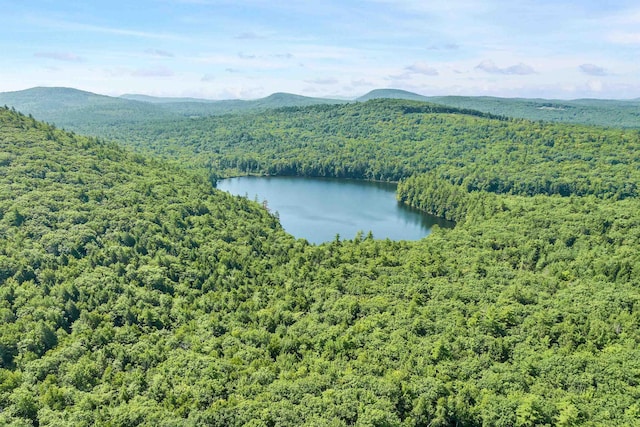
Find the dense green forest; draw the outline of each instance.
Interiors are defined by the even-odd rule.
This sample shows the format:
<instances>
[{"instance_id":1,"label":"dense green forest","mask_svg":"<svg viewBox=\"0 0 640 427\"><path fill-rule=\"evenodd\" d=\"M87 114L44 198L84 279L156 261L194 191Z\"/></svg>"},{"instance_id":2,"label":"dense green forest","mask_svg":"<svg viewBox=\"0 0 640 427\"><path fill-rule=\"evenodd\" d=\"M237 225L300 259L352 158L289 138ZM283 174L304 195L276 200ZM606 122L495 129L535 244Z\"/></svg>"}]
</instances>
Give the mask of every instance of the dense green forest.
<instances>
[{"instance_id":1,"label":"dense green forest","mask_svg":"<svg viewBox=\"0 0 640 427\"><path fill-rule=\"evenodd\" d=\"M439 104L457 108L470 109L492 114L537 121L560 122L624 128L640 128L640 99L617 100L597 99L580 99L570 100L531 98L503 98L487 96L425 96L401 90L389 89L376 89L356 99L360 101L383 98L412 100Z\"/></svg>"},{"instance_id":2,"label":"dense green forest","mask_svg":"<svg viewBox=\"0 0 640 427\"><path fill-rule=\"evenodd\" d=\"M260 113L168 121L154 121L132 125L101 126L96 123L86 127L87 131L169 159L179 159L180 163L208 169L220 175L259 174L332 177L395 181L420 173L432 172L452 183L464 185L469 190L526 195L544 194L577 195L593 194L602 197L626 198L638 196L640 130L606 129L586 126L536 122L490 115L485 113L413 101L382 99L356 104L282 108Z\"/></svg>"},{"instance_id":3,"label":"dense green forest","mask_svg":"<svg viewBox=\"0 0 640 427\"><path fill-rule=\"evenodd\" d=\"M47 122L55 124L59 127L91 133L96 126L134 125L144 122L171 121L180 119L237 113L256 112L282 107L303 106L322 104L341 104L347 102L343 100L309 97L285 93L276 93L264 98L253 100L208 100L192 98L163 98L140 95L124 95L120 97L106 96L71 88L57 87L36 87L20 91L0 93L0 105L8 106Z\"/></svg>"},{"instance_id":4,"label":"dense green forest","mask_svg":"<svg viewBox=\"0 0 640 427\"><path fill-rule=\"evenodd\" d=\"M160 106L167 111L181 116L194 117L201 117L217 115L240 113L262 111L275 108L329 104L342 104L350 101L325 98L316 98L286 93L275 93L263 98L252 100L215 100L169 98L147 97L139 95L122 95L123 98L152 103Z\"/></svg>"},{"instance_id":5,"label":"dense green forest","mask_svg":"<svg viewBox=\"0 0 640 427\"><path fill-rule=\"evenodd\" d=\"M0 424L20 426L112 425L183 426L428 426L637 425L640 414L640 206L637 195L639 132L536 123L408 101L375 100L361 104L280 109L259 114L133 125L94 125L94 133L197 167L189 171L103 141L63 131L7 109L0 110ZM418 243L356 237L315 246L285 234L276 218L258 204L212 189L210 178L231 173L297 174L391 180L402 179L397 194L402 201L457 221L455 229L438 229Z\"/></svg>"},{"instance_id":6,"label":"dense green forest","mask_svg":"<svg viewBox=\"0 0 640 427\"><path fill-rule=\"evenodd\" d=\"M436 96L428 97L426 101L458 108L473 109L493 114L538 121L545 121L571 123L624 128L640 128L640 103L639 99L631 100L609 100L593 99L559 100L514 98L451 96Z\"/></svg>"},{"instance_id":7,"label":"dense green forest","mask_svg":"<svg viewBox=\"0 0 640 427\"><path fill-rule=\"evenodd\" d=\"M174 114L164 110L153 104L120 98L105 96L70 88L59 88L37 87L21 91L0 93L0 105L12 107L25 114L29 114L42 121L55 124L59 127L74 129L74 124L81 125L88 120L92 123L98 123L105 125L148 122L154 120L171 120L178 117Z\"/></svg>"}]
</instances>

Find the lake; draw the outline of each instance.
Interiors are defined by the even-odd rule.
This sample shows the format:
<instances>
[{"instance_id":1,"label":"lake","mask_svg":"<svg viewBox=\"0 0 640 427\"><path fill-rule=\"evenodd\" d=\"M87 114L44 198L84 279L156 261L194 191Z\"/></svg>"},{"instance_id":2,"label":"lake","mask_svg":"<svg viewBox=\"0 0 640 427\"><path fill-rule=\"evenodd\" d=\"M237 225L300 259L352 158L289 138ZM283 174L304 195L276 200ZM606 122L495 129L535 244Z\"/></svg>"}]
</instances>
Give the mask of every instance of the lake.
<instances>
[{"instance_id":1,"label":"lake","mask_svg":"<svg viewBox=\"0 0 640 427\"><path fill-rule=\"evenodd\" d=\"M337 234L343 239L353 239L360 230L366 236L370 230L376 239L409 240L418 240L428 235L433 226L452 227L454 223L424 213L397 202L395 197L396 185L391 183L383 183L353 180L293 177L259 177L248 176L225 179L218 181L217 188L235 195L245 196L261 203L266 201L266 205L271 212L278 213L283 228L289 233L298 238L303 238L315 244L335 240Z\"/></svg>"}]
</instances>

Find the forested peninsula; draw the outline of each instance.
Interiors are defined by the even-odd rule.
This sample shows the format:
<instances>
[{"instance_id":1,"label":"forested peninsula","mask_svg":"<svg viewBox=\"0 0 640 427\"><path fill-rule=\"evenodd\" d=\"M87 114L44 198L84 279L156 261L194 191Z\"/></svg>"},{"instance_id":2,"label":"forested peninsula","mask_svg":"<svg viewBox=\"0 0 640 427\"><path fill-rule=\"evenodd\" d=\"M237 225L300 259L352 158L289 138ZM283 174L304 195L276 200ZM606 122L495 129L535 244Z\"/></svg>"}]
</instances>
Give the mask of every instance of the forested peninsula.
<instances>
[{"instance_id":1,"label":"forested peninsula","mask_svg":"<svg viewBox=\"0 0 640 427\"><path fill-rule=\"evenodd\" d=\"M531 121L415 101L383 99L358 103L278 108L249 113L129 122L82 117L82 136L3 107L0 114L0 424L18 426L429 426L636 425L640 417L640 177L640 131ZM355 235L316 246L285 233L276 217L257 203L215 190L216 178L250 173L397 181L400 201L457 222L453 229L437 229L421 241L390 241Z\"/></svg>"}]
</instances>

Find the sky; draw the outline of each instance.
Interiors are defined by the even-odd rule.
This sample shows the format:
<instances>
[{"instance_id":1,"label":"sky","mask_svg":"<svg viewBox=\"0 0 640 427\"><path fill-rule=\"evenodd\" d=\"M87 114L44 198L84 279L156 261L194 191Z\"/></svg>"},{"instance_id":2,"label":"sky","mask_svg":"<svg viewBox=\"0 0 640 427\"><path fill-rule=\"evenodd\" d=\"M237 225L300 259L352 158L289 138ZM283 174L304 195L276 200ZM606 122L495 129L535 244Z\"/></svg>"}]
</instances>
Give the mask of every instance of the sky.
<instances>
[{"instance_id":1,"label":"sky","mask_svg":"<svg viewBox=\"0 0 640 427\"><path fill-rule=\"evenodd\" d=\"M582 98L640 98L640 3L636 0L437 0L287 0L34 0L28 1L0 0L0 92L19 90L37 86L66 86L112 96L129 93L216 99L255 99L280 91L310 96L352 98L377 88L397 88L429 96L458 95L569 99Z\"/></svg>"}]
</instances>

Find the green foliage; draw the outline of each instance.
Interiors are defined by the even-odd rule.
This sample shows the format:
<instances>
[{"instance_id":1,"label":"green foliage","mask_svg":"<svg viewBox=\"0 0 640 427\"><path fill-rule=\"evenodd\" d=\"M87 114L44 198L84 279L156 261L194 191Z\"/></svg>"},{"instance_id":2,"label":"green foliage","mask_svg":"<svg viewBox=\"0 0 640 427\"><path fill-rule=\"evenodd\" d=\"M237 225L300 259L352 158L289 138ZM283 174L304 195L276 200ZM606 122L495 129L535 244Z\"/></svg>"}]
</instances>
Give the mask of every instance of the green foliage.
<instances>
[{"instance_id":1,"label":"green foliage","mask_svg":"<svg viewBox=\"0 0 640 427\"><path fill-rule=\"evenodd\" d=\"M315 98L285 93L275 93L264 98L253 100L219 100L221 101L186 98L161 98L138 95L128 95L122 96L128 99L142 101L160 105L163 109L179 115L193 118L201 116L206 116L253 112L285 107L296 107L323 104L341 104L349 102L337 99Z\"/></svg>"},{"instance_id":2,"label":"green foliage","mask_svg":"<svg viewBox=\"0 0 640 427\"><path fill-rule=\"evenodd\" d=\"M9 105L24 113L32 114L39 119L67 128L77 130L87 130L89 126L97 126L129 125L156 121L175 120L185 117L207 116L261 111L275 108L324 104L341 104L348 101L334 99L314 98L285 93L275 93L267 97L250 101L242 100L226 100L218 101L189 98L162 98L139 95L124 95L118 98L105 96L70 88L52 87L37 87L21 91L0 93L0 105Z\"/></svg>"},{"instance_id":3,"label":"green foliage","mask_svg":"<svg viewBox=\"0 0 640 427\"><path fill-rule=\"evenodd\" d=\"M632 132L544 125L430 111L431 106L376 101L362 106L295 108L253 116L248 122L236 117L210 121L226 128L211 128L229 144L219 151L220 159L251 152L239 139L274 133L272 146L253 146L256 153L291 153L293 140L301 141L300 156L311 167L323 131L328 168L353 160L337 141L352 141L366 171L378 162L406 167L398 192L402 200L456 220L455 229L439 229L418 243L358 237L314 246L285 234L276 219L259 204L214 190L208 178L108 144L61 130L0 108L0 329L0 425L296 426L577 425L634 425L638 422L640 391L640 199L617 192L637 172L637 135ZM463 142L483 132L499 147L526 145L524 137L535 128L564 149L550 152L540 144L529 144L528 158L554 158L517 173L516 160L491 149L475 151L476 164L469 163L468 145L449 146L454 159L425 167L416 162L439 126L450 143L456 131ZM574 173L556 155L576 160L591 183L565 197L544 191L501 193L444 172L457 168L485 176L517 176ZM405 144L419 121L437 121L424 136ZM201 138L206 143L206 128L185 128L185 147ZM289 157L265 156L264 169L280 168ZM610 179L611 190L597 191L593 181ZM241 122L248 126L245 137L236 133ZM134 137L142 144L146 124ZM209 173L223 173L214 162ZM367 119L348 119L356 112ZM472 124L490 128L475 131Z\"/></svg>"},{"instance_id":4,"label":"green foliage","mask_svg":"<svg viewBox=\"0 0 640 427\"><path fill-rule=\"evenodd\" d=\"M474 110L501 116L537 121L560 122L624 128L640 128L640 100L611 100L589 99L565 100L512 98L502 98L482 96L424 96L402 90L392 89L376 89L358 98L359 102L382 98L410 100L434 103L456 108Z\"/></svg>"},{"instance_id":5,"label":"green foliage","mask_svg":"<svg viewBox=\"0 0 640 427\"><path fill-rule=\"evenodd\" d=\"M268 109L328 104L332 105L367 101L375 99L396 99L434 103L457 109L472 110L495 115L536 121L559 122L622 128L640 128L640 100L609 100L589 99L567 100L452 96L424 96L398 89L376 89L352 101L323 98L315 98L285 93L275 93L264 98L252 100L211 100L192 98L164 98L141 95L124 95L118 98L104 96L69 88L57 88L38 87L21 91L0 93L0 105L9 105L26 114L32 114L39 119L67 128L91 133L92 126L111 126L118 124L163 120L174 120L180 117L201 117L230 114L263 112Z\"/></svg>"},{"instance_id":6,"label":"green foliage","mask_svg":"<svg viewBox=\"0 0 640 427\"><path fill-rule=\"evenodd\" d=\"M312 176L397 181L421 173L430 173L453 184L466 186L467 190L520 195L550 194L571 195L594 195L607 198L637 197L640 178L637 149L640 137L639 131L604 129L582 126L538 123L500 118L474 111L410 101L381 99L359 104L283 108L262 113L172 121L150 121L133 127L124 125L84 125L83 129L101 137L116 139L124 144L199 168L215 171L217 176L251 174Z\"/></svg>"},{"instance_id":7,"label":"green foliage","mask_svg":"<svg viewBox=\"0 0 640 427\"><path fill-rule=\"evenodd\" d=\"M116 123L120 125L132 124L157 120L169 120L179 117L175 114L160 107L144 102L100 95L71 88L51 87L38 87L20 91L0 93L0 105L8 105L23 113L32 115L37 118L69 129L86 122L88 118L91 123L98 123L102 125L112 125Z\"/></svg>"},{"instance_id":8,"label":"green foliage","mask_svg":"<svg viewBox=\"0 0 640 427\"><path fill-rule=\"evenodd\" d=\"M593 99L559 100L485 97L445 96L438 96L434 97L425 97L421 100L458 108L471 109L493 114L538 121L560 122L623 128L640 128L640 103L638 99L632 100L605 100Z\"/></svg>"}]
</instances>

